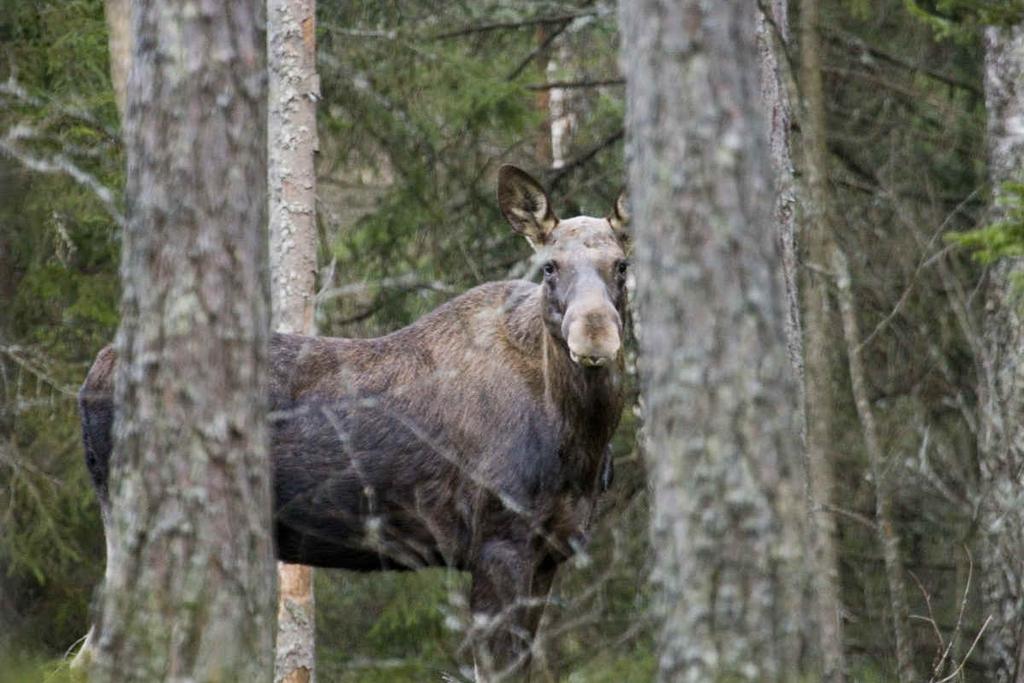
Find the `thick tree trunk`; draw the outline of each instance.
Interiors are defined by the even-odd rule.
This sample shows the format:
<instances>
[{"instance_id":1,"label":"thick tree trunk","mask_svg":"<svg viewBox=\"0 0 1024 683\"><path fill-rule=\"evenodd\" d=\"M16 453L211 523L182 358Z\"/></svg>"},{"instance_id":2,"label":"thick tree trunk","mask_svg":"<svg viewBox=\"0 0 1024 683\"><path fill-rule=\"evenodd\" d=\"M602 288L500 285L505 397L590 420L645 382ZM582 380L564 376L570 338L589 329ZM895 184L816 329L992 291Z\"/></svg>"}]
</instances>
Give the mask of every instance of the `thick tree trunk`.
<instances>
[{"instance_id":1,"label":"thick tree trunk","mask_svg":"<svg viewBox=\"0 0 1024 683\"><path fill-rule=\"evenodd\" d=\"M117 340L114 448L111 463L111 549L97 630L94 681L213 680L269 681L272 669L274 582L264 376L268 326L265 212L266 203L264 47L258 2L242 1L220 5L140 0L134 7L135 47L126 118L128 220L123 243L123 321Z\"/></svg>"},{"instance_id":2,"label":"thick tree trunk","mask_svg":"<svg viewBox=\"0 0 1024 683\"><path fill-rule=\"evenodd\" d=\"M811 154L811 144L818 145L803 180L816 182L815 187L806 187L798 203L790 134L792 112L790 98L792 79L785 56L789 35L787 1L773 0L770 6L771 16L759 16L759 47L761 59L762 94L769 117L769 144L776 184L775 226L781 250L787 302L786 336L789 355L797 376L800 398L799 418L805 451L805 488L809 512L808 539L811 550L810 559L811 606L816 615L814 632L806 636L820 656L822 681L841 681L846 679L842 637L836 523L832 510L834 479L829 437L831 421L831 387L829 375L829 336L824 283L808 269L799 270L797 223L798 207L803 209L804 228L801 237L816 246L820 244L820 231L828 229L823 219L829 201L824 180L824 137L814 130L815 124L823 126L823 121L804 121L808 136L806 152ZM799 297L801 281L808 290L807 341L805 347ZM821 96L820 65L810 64L816 73L817 96ZM809 426L807 415L815 421Z\"/></svg>"},{"instance_id":3,"label":"thick tree trunk","mask_svg":"<svg viewBox=\"0 0 1024 683\"><path fill-rule=\"evenodd\" d=\"M794 613L785 583L801 584L803 544L793 529L799 512L792 477L798 466L797 424L792 406L798 394L787 357L784 328L785 294L771 218L772 196L765 129L758 106L755 4L636 0L621 3L622 56L627 82L629 184L634 210L642 380L651 485L655 599L659 622L659 678L672 681L793 680L800 674L798 649L803 613Z\"/></svg>"},{"instance_id":4,"label":"thick tree trunk","mask_svg":"<svg viewBox=\"0 0 1024 683\"><path fill-rule=\"evenodd\" d=\"M1024 312L1024 299L1016 283L1024 272L1024 259L1012 259L996 264L990 276L986 302L984 378L980 443L982 488L980 497L983 574L982 586L985 615L993 617L985 638L986 658L991 680L1001 683L1024 681L1024 418ZM991 28L986 31L985 88L988 117L988 137L991 178L997 198L1002 184L1008 181L1024 182L1024 24L1009 28Z\"/></svg>"},{"instance_id":5,"label":"thick tree trunk","mask_svg":"<svg viewBox=\"0 0 1024 683\"><path fill-rule=\"evenodd\" d=\"M316 185L314 154L317 146L316 101L319 94L315 65L315 0L269 0L267 33L268 55L268 146L270 249L274 329L280 332L314 334L316 256ZM315 610L312 567L279 563L278 629L275 680L280 683L307 683L315 679Z\"/></svg>"}]
</instances>

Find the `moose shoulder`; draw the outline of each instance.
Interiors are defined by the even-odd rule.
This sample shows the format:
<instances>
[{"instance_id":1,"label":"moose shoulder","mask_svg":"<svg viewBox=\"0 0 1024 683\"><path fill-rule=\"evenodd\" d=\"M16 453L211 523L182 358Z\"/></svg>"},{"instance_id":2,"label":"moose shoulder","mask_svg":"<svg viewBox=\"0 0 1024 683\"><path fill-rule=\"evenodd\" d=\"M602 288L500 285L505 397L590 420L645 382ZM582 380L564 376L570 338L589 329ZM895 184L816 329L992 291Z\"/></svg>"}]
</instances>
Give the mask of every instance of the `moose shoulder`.
<instances>
[{"instance_id":1,"label":"moose shoulder","mask_svg":"<svg viewBox=\"0 0 1024 683\"><path fill-rule=\"evenodd\" d=\"M519 281L489 282L464 293L407 327L375 340L275 335L271 343L271 424L275 503L275 533L279 557L289 562L357 570L406 569L443 565L472 572L471 609L479 616L474 652L481 667L522 667L555 570L584 540L597 497L609 475L608 446L622 411L622 322L625 305L625 217L621 200L608 218L579 217L558 221L541 186L521 170L505 165L499 172L498 203L514 229L525 236L539 254L544 282ZM111 449L113 350L102 350L82 387L80 402L87 462L105 511L108 507L107 463Z\"/></svg>"}]
</instances>

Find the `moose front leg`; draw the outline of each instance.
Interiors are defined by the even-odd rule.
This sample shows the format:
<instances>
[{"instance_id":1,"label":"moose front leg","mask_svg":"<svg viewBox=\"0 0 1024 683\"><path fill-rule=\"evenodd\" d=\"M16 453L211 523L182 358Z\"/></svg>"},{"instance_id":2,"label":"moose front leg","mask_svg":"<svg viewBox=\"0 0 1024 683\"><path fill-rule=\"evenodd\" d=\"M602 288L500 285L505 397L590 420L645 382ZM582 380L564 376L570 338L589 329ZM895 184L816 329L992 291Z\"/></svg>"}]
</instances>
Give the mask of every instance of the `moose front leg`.
<instances>
[{"instance_id":1,"label":"moose front leg","mask_svg":"<svg viewBox=\"0 0 1024 683\"><path fill-rule=\"evenodd\" d=\"M539 628L547 606L549 602L551 589L558 566L557 562L553 557L549 556L538 564L533 576L533 580L529 592L530 598L525 619L526 629L530 636L530 652L533 656L529 658L531 680L549 681L553 679L550 670L550 662L548 658L544 639L538 640Z\"/></svg>"},{"instance_id":2,"label":"moose front leg","mask_svg":"<svg viewBox=\"0 0 1024 683\"><path fill-rule=\"evenodd\" d=\"M473 623L471 636L475 664L479 680L486 681L506 680L524 676L529 666L531 645L554 573L553 567L539 566L531 550L518 543L507 541L489 541L482 546L472 569L471 607Z\"/></svg>"}]
</instances>

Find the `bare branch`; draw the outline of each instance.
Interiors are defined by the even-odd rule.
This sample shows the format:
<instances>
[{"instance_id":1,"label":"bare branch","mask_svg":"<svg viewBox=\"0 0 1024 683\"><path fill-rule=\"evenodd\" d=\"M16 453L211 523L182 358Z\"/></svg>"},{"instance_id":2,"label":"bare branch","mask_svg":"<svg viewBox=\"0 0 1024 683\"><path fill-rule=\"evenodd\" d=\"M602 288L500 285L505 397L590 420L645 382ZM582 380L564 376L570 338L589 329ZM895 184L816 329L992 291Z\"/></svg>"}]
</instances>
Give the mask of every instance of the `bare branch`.
<instances>
[{"instance_id":1,"label":"bare branch","mask_svg":"<svg viewBox=\"0 0 1024 683\"><path fill-rule=\"evenodd\" d=\"M124 216L117 207L113 191L94 176L81 168L63 154L56 154L48 158L35 156L15 144L20 140L30 139L37 136L34 129L24 124L12 126L0 141L0 153L20 163L30 170L42 173L66 175L96 196L114 221L120 226L124 227Z\"/></svg>"},{"instance_id":2,"label":"bare branch","mask_svg":"<svg viewBox=\"0 0 1024 683\"><path fill-rule=\"evenodd\" d=\"M518 29L546 25L567 23L579 18L599 15L599 10L589 10L584 12L568 13L545 17L536 17L522 20L498 22L468 26L434 35L429 38L435 40L440 40L493 31L511 29Z\"/></svg>"},{"instance_id":3,"label":"bare branch","mask_svg":"<svg viewBox=\"0 0 1024 683\"><path fill-rule=\"evenodd\" d=\"M530 84L525 87L533 91L540 91L554 89L572 89L593 88L609 86L616 86L625 85L625 78L613 78L611 79L585 80L575 81L558 81L536 84Z\"/></svg>"},{"instance_id":4,"label":"bare branch","mask_svg":"<svg viewBox=\"0 0 1024 683\"><path fill-rule=\"evenodd\" d=\"M597 144L574 159L569 161L548 179L548 186L552 190L559 185L572 172L589 162L602 151L620 141L624 136L624 127L619 129Z\"/></svg>"}]
</instances>

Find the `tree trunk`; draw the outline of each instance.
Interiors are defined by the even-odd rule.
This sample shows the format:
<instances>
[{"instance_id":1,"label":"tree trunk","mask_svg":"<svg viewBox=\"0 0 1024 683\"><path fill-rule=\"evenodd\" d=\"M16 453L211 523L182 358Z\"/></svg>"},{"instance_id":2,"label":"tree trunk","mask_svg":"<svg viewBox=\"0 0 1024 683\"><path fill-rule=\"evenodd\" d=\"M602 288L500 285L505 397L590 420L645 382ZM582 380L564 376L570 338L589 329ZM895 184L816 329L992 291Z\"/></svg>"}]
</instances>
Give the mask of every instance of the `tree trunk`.
<instances>
[{"instance_id":1,"label":"tree trunk","mask_svg":"<svg viewBox=\"0 0 1024 683\"><path fill-rule=\"evenodd\" d=\"M980 441L982 490L980 500L983 572L982 588L985 615L993 617L985 638L986 658L991 680L1000 683L1024 681L1024 419L1024 364L1021 359L1024 348L1024 319L1019 279L1024 273L1024 259L1007 259L995 265L990 275L986 301L984 379ZM997 199L1003 182L1024 182L1024 25L986 30L985 90L988 119L988 138L991 178Z\"/></svg>"},{"instance_id":2,"label":"tree trunk","mask_svg":"<svg viewBox=\"0 0 1024 683\"><path fill-rule=\"evenodd\" d=\"M104 5L105 17L108 33L108 46L111 80L120 119L123 126L125 118L127 84L131 63L132 48L131 37L131 13L129 0L105 0Z\"/></svg>"},{"instance_id":3,"label":"tree trunk","mask_svg":"<svg viewBox=\"0 0 1024 683\"><path fill-rule=\"evenodd\" d=\"M551 88L543 91L547 93L547 115L550 131L551 169L560 169L566 164L575 117L572 107L572 94L569 88ZM559 68L569 63L569 44L564 35L551 52L546 65L546 82L554 82L560 78Z\"/></svg>"},{"instance_id":4,"label":"tree trunk","mask_svg":"<svg viewBox=\"0 0 1024 683\"><path fill-rule=\"evenodd\" d=\"M269 680L272 671L274 585L269 464L264 396L269 294L265 277L267 243L264 220L266 204L264 47L258 3L241 1L221 5L140 0L133 6L135 45L126 116L127 216L122 262L122 323L117 340L114 448L111 463L111 552L98 622L94 681Z\"/></svg>"},{"instance_id":5,"label":"tree trunk","mask_svg":"<svg viewBox=\"0 0 1024 683\"><path fill-rule=\"evenodd\" d=\"M836 343L829 331L833 328L828 295L829 281L825 273L831 269L837 279L839 300L853 394L862 430L874 485L876 517L892 611L899 680L903 683L917 682L909 624L908 607L898 535L892 517L892 488L880 445L873 410L868 399L859 344L860 338L847 263L835 240L828 179L825 104L822 76L822 54L819 0L802 0L800 7L802 119L805 196L803 204L806 267L801 270L800 284L805 300L805 410L807 422L806 442L810 496L812 504L813 582L822 637L824 674L829 681L843 678L838 586L838 554L835 546L836 524L830 508L834 486L831 451L834 393L829 349Z\"/></svg>"},{"instance_id":6,"label":"tree trunk","mask_svg":"<svg viewBox=\"0 0 1024 683\"><path fill-rule=\"evenodd\" d=\"M789 285L798 285L804 300L804 320L789 326L799 332L802 325L801 361L807 496L810 510L811 584L821 654L822 678L826 681L842 681L845 677L841 622L840 584L836 521L833 514L834 486L832 432L834 405L831 354L833 340L827 281L818 268L787 269ZM816 0L804 0L801 5L800 79L804 100L802 109L803 179L800 208L802 223L801 247L806 261L819 266L828 263L832 239L829 217L830 206L820 39L818 32L819 8ZM785 26L784 13L776 11L776 24ZM792 259L800 262L795 247Z\"/></svg>"},{"instance_id":7,"label":"tree trunk","mask_svg":"<svg viewBox=\"0 0 1024 683\"><path fill-rule=\"evenodd\" d=\"M848 264L845 255L837 246L832 245L830 263L836 277L839 303L846 345L852 391L859 420L861 424L875 495L875 520L882 548L885 573L893 617L898 678L901 683L913 683L919 680L914 663L913 643L910 636L909 613L900 542L893 518L891 468L883 454L876 421L866 385L866 373L861 355L860 335Z\"/></svg>"},{"instance_id":8,"label":"tree trunk","mask_svg":"<svg viewBox=\"0 0 1024 683\"><path fill-rule=\"evenodd\" d=\"M268 162L271 270L274 330L287 333L314 334L315 290L317 237L316 230L316 184L314 157L317 145L316 102L319 92L315 67L315 0L269 0L267 34L268 56ZM275 680L280 683L308 683L315 679L315 610L312 567L279 563L278 629Z\"/></svg>"},{"instance_id":9,"label":"tree trunk","mask_svg":"<svg viewBox=\"0 0 1024 683\"><path fill-rule=\"evenodd\" d=\"M802 544L794 522L799 513L792 473L798 468L797 426L793 406L797 393L787 358L784 328L785 294L775 237L770 230L772 198L765 127L758 108L755 4L635 0L620 4L622 58L626 76L629 185L634 208L642 387L652 505L655 599L659 624L659 679L681 681L746 680L792 680L801 675L798 650L803 614L793 610L786 584L800 584Z\"/></svg>"}]
</instances>

